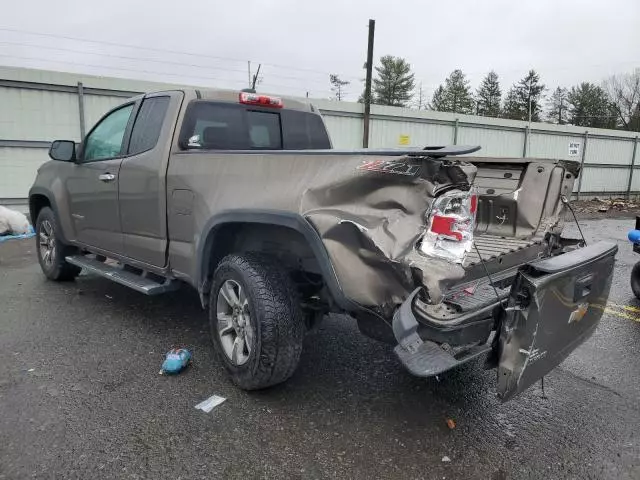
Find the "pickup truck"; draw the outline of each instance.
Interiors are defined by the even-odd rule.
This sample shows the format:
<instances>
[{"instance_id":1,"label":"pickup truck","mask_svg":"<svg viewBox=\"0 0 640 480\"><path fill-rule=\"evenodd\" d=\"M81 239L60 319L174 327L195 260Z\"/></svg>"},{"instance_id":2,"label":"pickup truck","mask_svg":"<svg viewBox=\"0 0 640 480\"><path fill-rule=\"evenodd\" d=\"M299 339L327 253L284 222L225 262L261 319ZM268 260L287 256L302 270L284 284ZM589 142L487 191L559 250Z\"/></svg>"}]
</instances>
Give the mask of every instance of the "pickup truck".
<instances>
[{"instance_id":1,"label":"pickup truck","mask_svg":"<svg viewBox=\"0 0 640 480\"><path fill-rule=\"evenodd\" d=\"M481 147L441 146L395 150L333 150L320 112L308 102L247 92L186 89L151 93L132 98L105 114L80 143L54 140L50 148L51 161L41 166L29 195L30 214L35 223L38 258L45 277L58 281L73 279L84 269L152 296L186 285L195 288L208 315L214 348L234 383L244 389L260 389L285 381L294 373L300 358L305 332L329 312L354 316L362 333L394 345L397 357L410 373L424 377L435 376L476 358L497 369L497 395L505 402L550 372L596 329L609 293L617 245L607 243L592 244L562 236L563 214L580 168L576 162L527 158L488 158L469 156Z\"/></svg>"}]
</instances>

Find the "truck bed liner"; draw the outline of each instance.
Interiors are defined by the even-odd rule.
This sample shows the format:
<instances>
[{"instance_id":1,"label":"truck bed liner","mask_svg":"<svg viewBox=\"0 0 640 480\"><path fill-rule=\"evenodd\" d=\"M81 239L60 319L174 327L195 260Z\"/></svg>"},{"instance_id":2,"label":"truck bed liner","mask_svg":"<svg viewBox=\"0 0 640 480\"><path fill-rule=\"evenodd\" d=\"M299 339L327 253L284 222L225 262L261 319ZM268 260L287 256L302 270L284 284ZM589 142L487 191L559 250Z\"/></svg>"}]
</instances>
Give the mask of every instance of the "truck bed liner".
<instances>
[{"instance_id":1,"label":"truck bed liner","mask_svg":"<svg viewBox=\"0 0 640 480\"><path fill-rule=\"evenodd\" d=\"M542 244L543 238L539 237L534 237L530 239L520 239L507 237L503 237L491 235L480 235L475 237L475 243L484 261L492 260L501 256L527 248L534 245ZM471 267L479 263L480 259L475 248L467 255L463 265L466 268Z\"/></svg>"}]
</instances>

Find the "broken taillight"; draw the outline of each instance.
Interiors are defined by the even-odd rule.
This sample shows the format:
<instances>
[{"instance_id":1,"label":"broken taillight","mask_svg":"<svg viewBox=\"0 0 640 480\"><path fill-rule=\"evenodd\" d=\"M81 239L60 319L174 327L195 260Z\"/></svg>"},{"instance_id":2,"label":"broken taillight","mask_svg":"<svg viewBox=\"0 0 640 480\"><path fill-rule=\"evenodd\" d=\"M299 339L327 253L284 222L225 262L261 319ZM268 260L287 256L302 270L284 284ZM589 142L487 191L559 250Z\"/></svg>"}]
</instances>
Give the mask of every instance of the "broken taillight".
<instances>
[{"instance_id":1,"label":"broken taillight","mask_svg":"<svg viewBox=\"0 0 640 480\"><path fill-rule=\"evenodd\" d=\"M448 259L457 263L462 263L467 253L471 251L473 244L473 233L477 208L477 196L474 190L466 191L455 190L444 194L434 199L429 215L427 229L419 247L420 251L426 255Z\"/></svg>"}]
</instances>

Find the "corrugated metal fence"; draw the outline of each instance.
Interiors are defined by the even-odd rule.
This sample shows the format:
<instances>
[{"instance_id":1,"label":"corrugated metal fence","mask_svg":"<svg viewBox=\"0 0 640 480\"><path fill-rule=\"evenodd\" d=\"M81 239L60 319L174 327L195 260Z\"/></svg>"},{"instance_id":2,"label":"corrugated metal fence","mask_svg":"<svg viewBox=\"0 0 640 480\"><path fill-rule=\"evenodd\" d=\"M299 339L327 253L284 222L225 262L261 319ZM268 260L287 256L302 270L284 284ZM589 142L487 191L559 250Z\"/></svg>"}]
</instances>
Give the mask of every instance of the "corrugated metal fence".
<instances>
[{"instance_id":1,"label":"corrugated metal fence","mask_svg":"<svg viewBox=\"0 0 640 480\"><path fill-rule=\"evenodd\" d=\"M534 123L530 126L525 122L378 106L372 106L370 147L387 147L456 144L475 144L483 146L480 155L507 157L541 157L578 160L584 164L583 174L575 186L574 195L640 195L640 174L634 171L639 168L638 134L626 132ZM89 130L102 114L123 100L140 92L180 87L175 85L14 68L0 68L0 203L23 203L38 166L47 159L47 147L54 138L80 140L83 131ZM335 148L360 148L363 125L362 104L323 100L311 100L323 114Z\"/></svg>"}]
</instances>

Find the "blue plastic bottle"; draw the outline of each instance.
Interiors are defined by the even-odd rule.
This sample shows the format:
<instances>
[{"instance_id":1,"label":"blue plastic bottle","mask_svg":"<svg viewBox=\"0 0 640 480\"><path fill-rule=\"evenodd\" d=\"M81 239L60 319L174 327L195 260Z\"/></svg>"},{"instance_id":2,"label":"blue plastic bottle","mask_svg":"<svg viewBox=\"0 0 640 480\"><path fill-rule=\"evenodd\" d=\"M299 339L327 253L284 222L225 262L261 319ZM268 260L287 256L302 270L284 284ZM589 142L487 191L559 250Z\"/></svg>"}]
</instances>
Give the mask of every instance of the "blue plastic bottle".
<instances>
[{"instance_id":1,"label":"blue plastic bottle","mask_svg":"<svg viewBox=\"0 0 640 480\"><path fill-rule=\"evenodd\" d=\"M168 352L161 368L161 374L176 374L182 371L191 361L191 353L187 349L182 348L178 349L173 349Z\"/></svg>"}]
</instances>

